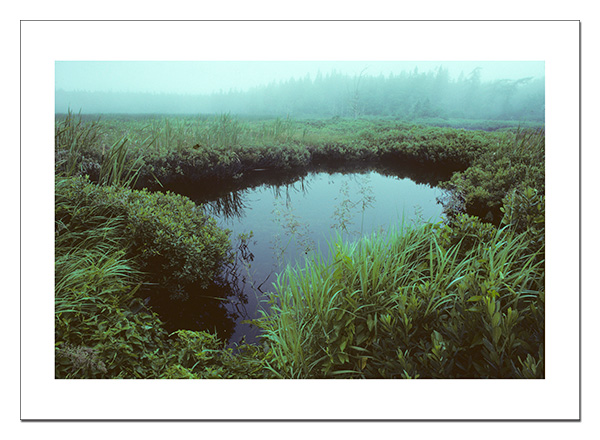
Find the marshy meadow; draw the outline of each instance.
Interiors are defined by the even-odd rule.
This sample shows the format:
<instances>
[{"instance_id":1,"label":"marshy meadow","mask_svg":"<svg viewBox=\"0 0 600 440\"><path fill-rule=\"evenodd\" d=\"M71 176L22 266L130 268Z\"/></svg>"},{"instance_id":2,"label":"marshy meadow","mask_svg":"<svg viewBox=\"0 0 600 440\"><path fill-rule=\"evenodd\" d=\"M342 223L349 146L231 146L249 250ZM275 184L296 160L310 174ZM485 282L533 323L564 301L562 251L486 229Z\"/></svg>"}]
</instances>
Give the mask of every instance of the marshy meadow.
<instances>
[{"instance_id":1,"label":"marshy meadow","mask_svg":"<svg viewBox=\"0 0 600 440\"><path fill-rule=\"evenodd\" d=\"M165 379L279 378L308 379L544 378L545 210L545 141L542 88L533 80L482 82L476 72L453 81L441 68L436 72L384 77L330 75L247 92L232 92L180 105L194 109L212 101L212 111L158 112L57 111L55 121L55 378L142 378ZM233 106L260 101L255 115ZM345 87L334 88L343 78Z\"/></svg>"}]
</instances>

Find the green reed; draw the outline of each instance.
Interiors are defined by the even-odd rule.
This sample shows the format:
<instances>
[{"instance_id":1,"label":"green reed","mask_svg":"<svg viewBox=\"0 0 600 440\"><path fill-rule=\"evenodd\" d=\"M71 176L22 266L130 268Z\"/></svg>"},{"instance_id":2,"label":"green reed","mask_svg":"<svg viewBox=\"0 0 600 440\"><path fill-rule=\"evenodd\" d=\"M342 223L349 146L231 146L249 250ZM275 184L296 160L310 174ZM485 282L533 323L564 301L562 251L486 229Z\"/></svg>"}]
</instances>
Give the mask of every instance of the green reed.
<instances>
[{"instance_id":1,"label":"green reed","mask_svg":"<svg viewBox=\"0 0 600 440\"><path fill-rule=\"evenodd\" d=\"M528 253L524 236L504 229L498 230L492 239L471 249L463 259L459 257L460 243L450 246L442 245L438 226L426 225L372 236L353 243L343 242L340 237L330 245L329 259L308 258L304 267L288 268L277 278L274 292L270 297L271 313L263 315L259 324L264 330L264 339L275 356L273 367L284 377L447 377L518 377L523 371L516 366L529 355L537 356L537 339L544 326L530 309L543 307L544 274L543 263ZM455 362L448 358L441 363L432 361L442 345L456 354ZM408 354L399 358L398 351Z\"/></svg>"},{"instance_id":2,"label":"green reed","mask_svg":"<svg viewBox=\"0 0 600 440\"><path fill-rule=\"evenodd\" d=\"M66 175L73 175L78 174L81 170L81 161L83 153L98 145L103 133L103 127L99 120L87 123L83 121L81 113L75 114L69 109L67 115L61 120L55 121L55 139L56 169Z\"/></svg>"}]
</instances>

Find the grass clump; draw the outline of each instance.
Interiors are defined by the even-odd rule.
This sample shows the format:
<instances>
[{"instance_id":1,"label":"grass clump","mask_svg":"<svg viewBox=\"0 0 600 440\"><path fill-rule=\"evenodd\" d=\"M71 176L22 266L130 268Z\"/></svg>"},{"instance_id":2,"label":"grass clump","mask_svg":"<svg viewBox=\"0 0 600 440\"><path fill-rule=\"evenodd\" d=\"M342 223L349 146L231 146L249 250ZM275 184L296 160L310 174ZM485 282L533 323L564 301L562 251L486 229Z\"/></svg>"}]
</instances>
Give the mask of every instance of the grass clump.
<instances>
[{"instance_id":1,"label":"grass clump","mask_svg":"<svg viewBox=\"0 0 600 440\"><path fill-rule=\"evenodd\" d=\"M533 251L526 232L518 232L511 224L499 229L472 217L462 216L457 220L464 225L426 225L375 236L353 243L335 242L331 245L329 260L309 259L303 268L289 268L280 275L270 299L271 313L262 317L259 324L264 330L263 337L274 355L271 367L280 377L293 378L507 378L544 377L544 275L543 242ZM464 230L467 222L471 231Z\"/></svg>"},{"instance_id":2,"label":"grass clump","mask_svg":"<svg viewBox=\"0 0 600 440\"><path fill-rule=\"evenodd\" d=\"M92 172L96 172L99 167L98 154L100 150L100 142L103 132L103 127L99 119L95 121L85 122L80 113L75 115L70 109L64 119L57 121L55 125L55 164L57 172L68 175L77 175Z\"/></svg>"}]
</instances>

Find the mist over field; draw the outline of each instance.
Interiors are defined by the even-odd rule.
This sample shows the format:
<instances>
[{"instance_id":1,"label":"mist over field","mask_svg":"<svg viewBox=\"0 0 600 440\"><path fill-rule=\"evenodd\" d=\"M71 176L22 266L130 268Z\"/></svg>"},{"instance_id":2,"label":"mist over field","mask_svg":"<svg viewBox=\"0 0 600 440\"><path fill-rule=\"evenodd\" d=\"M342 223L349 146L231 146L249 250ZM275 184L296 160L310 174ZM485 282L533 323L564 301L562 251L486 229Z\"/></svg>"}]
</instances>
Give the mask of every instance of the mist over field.
<instances>
[{"instance_id":1,"label":"mist over field","mask_svg":"<svg viewBox=\"0 0 600 440\"><path fill-rule=\"evenodd\" d=\"M66 113L69 109L87 114L200 114L233 113L241 116L346 117L445 118L524 120L543 121L545 101L544 62L252 62L56 62L55 113Z\"/></svg>"}]
</instances>

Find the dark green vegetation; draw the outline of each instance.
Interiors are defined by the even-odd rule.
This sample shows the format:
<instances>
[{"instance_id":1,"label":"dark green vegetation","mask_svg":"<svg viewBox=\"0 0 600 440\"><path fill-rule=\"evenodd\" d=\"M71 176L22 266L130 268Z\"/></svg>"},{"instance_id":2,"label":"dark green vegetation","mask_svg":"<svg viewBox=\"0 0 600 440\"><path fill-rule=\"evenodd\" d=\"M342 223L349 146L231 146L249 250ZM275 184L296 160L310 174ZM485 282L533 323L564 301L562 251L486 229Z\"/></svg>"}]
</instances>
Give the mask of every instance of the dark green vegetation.
<instances>
[{"instance_id":1,"label":"dark green vegetation","mask_svg":"<svg viewBox=\"0 0 600 440\"><path fill-rule=\"evenodd\" d=\"M504 128L496 131L470 131L456 128L425 126L383 119L275 120L242 120L226 115L210 118L144 118L88 120L70 114L56 119L56 377L97 378L230 378L302 377L307 378L544 378L544 270L545 252L544 205L544 132L539 129ZM154 190L207 184L242 187L256 180L256 169L267 170L265 176L285 171L299 175L315 169L382 167L412 168L417 173L434 171L449 190L445 203L447 222L398 229L354 242L332 241L328 258L308 259L303 266L284 270L270 294L271 311L257 322L264 331L263 343L226 349L213 333L185 331L167 333L157 315L142 301L149 292L173 300L192 295L205 295L210 284L223 284L222 274L235 258L228 235L200 207L183 196Z\"/></svg>"},{"instance_id":2,"label":"dark green vegetation","mask_svg":"<svg viewBox=\"0 0 600 440\"><path fill-rule=\"evenodd\" d=\"M445 225L427 225L363 239L356 243L333 242L328 260L309 260L303 268L288 268L279 278L271 300L274 307L262 322L268 344L275 356L271 365L279 377L312 378L529 378L543 377L544 309L544 247L537 242L532 246L529 232L518 233L510 223L499 229L473 217L459 216L455 221Z\"/></svg>"}]
</instances>

